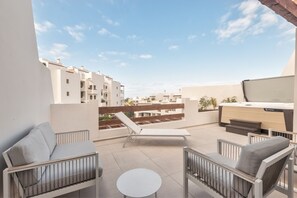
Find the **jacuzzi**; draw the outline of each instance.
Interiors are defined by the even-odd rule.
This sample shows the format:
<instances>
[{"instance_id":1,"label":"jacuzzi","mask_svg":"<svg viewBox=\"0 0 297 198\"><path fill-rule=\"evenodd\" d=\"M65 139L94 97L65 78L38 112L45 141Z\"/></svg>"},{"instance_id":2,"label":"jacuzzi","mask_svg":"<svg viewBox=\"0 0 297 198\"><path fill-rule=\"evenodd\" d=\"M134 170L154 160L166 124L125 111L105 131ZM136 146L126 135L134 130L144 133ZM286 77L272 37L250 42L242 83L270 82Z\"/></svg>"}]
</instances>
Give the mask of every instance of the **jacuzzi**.
<instances>
[{"instance_id":1,"label":"jacuzzi","mask_svg":"<svg viewBox=\"0 0 297 198\"><path fill-rule=\"evenodd\" d=\"M219 122L220 126L224 126L230 123L230 119L238 119L261 122L261 129L267 130L270 129L276 131L293 131L293 115L294 103L278 103L272 102L274 103L262 102L242 102L240 103L221 103L219 106Z\"/></svg>"}]
</instances>

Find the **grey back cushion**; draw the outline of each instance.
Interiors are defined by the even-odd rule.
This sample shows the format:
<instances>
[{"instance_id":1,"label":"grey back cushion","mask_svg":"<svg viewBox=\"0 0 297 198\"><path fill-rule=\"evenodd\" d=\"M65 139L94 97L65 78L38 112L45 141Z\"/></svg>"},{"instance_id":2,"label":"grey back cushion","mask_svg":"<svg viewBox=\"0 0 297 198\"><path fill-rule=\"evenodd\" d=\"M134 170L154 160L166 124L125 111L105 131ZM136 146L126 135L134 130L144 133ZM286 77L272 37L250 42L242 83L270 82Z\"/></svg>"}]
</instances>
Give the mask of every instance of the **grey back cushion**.
<instances>
[{"instance_id":1,"label":"grey back cushion","mask_svg":"<svg viewBox=\"0 0 297 198\"><path fill-rule=\"evenodd\" d=\"M289 146L289 140L283 137L277 136L279 137L273 137L264 141L253 144L247 145L242 148L239 160L238 161L235 168L243 172L252 176L256 176L256 175L261 164L263 160ZM243 196L246 197L248 194L252 185L249 183L235 176L233 182L233 189Z\"/></svg>"},{"instance_id":2,"label":"grey back cushion","mask_svg":"<svg viewBox=\"0 0 297 198\"><path fill-rule=\"evenodd\" d=\"M37 126L36 128L40 129L41 132L45 140L51 154L52 154L53 150L55 149L56 143L56 137L54 132L52 128L48 122L44 122L46 123L43 123Z\"/></svg>"},{"instance_id":3,"label":"grey back cushion","mask_svg":"<svg viewBox=\"0 0 297 198\"><path fill-rule=\"evenodd\" d=\"M11 148L7 153L10 159L13 166L17 166L30 164L30 163L46 161L50 159L50 152L42 135L40 130L37 128L33 128L30 133L18 142L13 146ZM25 187L29 186L38 182L40 179L45 169L37 168L39 169L34 169L18 173L18 176L21 184Z\"/></svg>"}]
</instances>

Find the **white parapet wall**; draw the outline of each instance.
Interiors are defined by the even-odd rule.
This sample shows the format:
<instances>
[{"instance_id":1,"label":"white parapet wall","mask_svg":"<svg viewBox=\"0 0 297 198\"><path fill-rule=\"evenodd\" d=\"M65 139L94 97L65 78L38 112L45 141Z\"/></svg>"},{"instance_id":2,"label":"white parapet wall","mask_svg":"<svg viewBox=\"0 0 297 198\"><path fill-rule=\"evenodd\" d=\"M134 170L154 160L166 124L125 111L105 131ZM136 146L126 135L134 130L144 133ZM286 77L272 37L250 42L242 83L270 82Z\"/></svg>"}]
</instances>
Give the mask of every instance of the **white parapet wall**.
<instances>
[{"instance_id":1,"label":"white parapet wall","mask_svg":"<svg viewBox=\"0 0 297 198\"><path fill-rule=\"evenodd\" d=\"M185 106L183 112L185 116L182 120L166 122L156 123L151 124L141 125L141 127L146 128L162 128L166 129L175 128L185 128L194 126L207 124L216 123L218 122L218 110L214 111L198 112L198 100L183 99L183 102ZM127 135L128 131L126 127L120 127L122 128L117 128L100 130L98 131L96 139L98 140L102 139L115 137Z\"/></svg>"},{"instance_id":2,"label":"white parapet wall","mask_svg":"<svg viewBox=\"0 0 297 198\"><path fill-rule=\"evenodd\" d=\"M217 99L218 104L222 102L222 100L227 99L225 98L236 96L236 97L239 102L244 101L243 95L242 86L239 82L238 84L231 84L211 85L203 85L199 86L183 87L182 90L182 98L188 98L200 100L200 98L204 97L205 96L209 97L213 97Z\"/></svg>"},{"instance_id":3,"label":"white parapet wall","mask_svg":"<svg viewBox=\"0 0 297 198\"><path fill-rule=\"evenodd\" d=\"M83 130L88 129L90 132L91 140L93 140L97 138L98 128L98 103L94 102L93 103L77 104L52 104L51 107L51 123L53 128L57 133L59 132L72 131Z\"/></svg>"}]
</instances>

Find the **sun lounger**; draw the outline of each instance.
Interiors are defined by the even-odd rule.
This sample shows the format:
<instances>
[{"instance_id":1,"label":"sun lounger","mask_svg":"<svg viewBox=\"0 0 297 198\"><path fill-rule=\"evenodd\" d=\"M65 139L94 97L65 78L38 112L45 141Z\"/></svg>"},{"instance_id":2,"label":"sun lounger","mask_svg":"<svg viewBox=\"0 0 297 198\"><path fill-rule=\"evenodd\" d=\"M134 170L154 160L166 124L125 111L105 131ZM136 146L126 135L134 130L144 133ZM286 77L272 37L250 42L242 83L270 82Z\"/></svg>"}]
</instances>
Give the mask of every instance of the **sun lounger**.
<instances>
[{"instance_id":1,"label":"sun lounger","mask_svg":"<svg viewBox=\"0 0 297 198\"><path fill-rule=\"evenodd\" d=\"M119 112L114 115L118 118L118 119L122 121L124 125L128 128L129 132L129 134L123 146L124 147L127 142L132 140L133 137L158 137L182 137L186 142L186 136L190 136L190 133L185 129L144 129L142 128L130 119L122 112Z\"/></svg>"}]
</instances>

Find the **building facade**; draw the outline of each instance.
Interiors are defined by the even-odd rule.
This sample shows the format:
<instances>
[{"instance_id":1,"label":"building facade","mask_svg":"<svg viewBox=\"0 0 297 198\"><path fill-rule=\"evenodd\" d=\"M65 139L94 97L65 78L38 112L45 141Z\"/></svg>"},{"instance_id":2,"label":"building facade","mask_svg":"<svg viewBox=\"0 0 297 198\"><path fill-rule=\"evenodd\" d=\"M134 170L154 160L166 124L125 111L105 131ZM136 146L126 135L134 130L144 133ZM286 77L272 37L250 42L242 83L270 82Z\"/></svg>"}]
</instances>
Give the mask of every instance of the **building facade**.
<instances>
[{"instance_id":1,"label":"building facade","mask_svg":"<svg viewBox=\"0 0 297 198\"><path fill-rule=\"evenodd\" d=\"M55 104L64 104L87 103L94 102L98 103L98 106L120 106L124 104L124 87L119 81L114 81L111 77L103 75L98 72L91 72L86 69L83 66L79 68L73 67L67 67L62 64L58 59L56 63L45 59L39 59L51 72L52 86Z\"/></svg>"}]
</instances>

